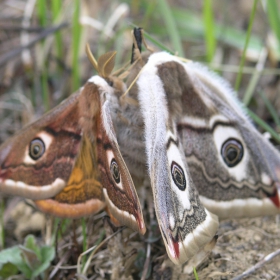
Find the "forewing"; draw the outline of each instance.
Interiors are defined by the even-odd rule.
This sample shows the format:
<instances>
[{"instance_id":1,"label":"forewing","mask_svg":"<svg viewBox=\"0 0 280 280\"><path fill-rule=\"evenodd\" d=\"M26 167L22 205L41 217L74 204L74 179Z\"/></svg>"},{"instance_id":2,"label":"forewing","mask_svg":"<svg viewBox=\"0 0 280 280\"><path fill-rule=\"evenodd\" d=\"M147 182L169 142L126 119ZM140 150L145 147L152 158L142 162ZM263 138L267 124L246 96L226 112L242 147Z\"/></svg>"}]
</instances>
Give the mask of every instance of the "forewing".
<instances>
[{"instance_id":1,"label":"forewing","mask_svg":"<svg viewBox=\"0 0 280 280\"><path fill-rule=\"evenodd\" d=\"M107 82L98 76L96 76L90 79L90 82L97 86L100 96L100 100L101 112L97 121L98 129L97 143L98 149L98 159L104 196L110 213L121 225L125 225L144 234L146 229L139 200L132 180L129 172L120 152L111 118L109 102L105 98L110 98L110 94L114 94L114 87L109 86Z\"/></svg>"},{"instance_id":2,"label":"forewing","mask_svg":"<svg viewBox=\"0 0 280 280\"><path fill-rule=\"evenodd\" d=\"M82 117L79 105L82 94L79 92L74 94L61 104L34 123L25 128L12 138L7 140L0 148L0 190L9 194L17 195L35 200L37 205L42 211L58 216L75 218L97 212L104 207L102 189L99 179L96 155L96 147L92 141L87 136L83 136L84 129L81 120ZM42 155L37 158L36 155L34 145L38 145L42 150ZM90 101L94 103L95 99Z\"/></svg>"},{"instance_id":3,"label":"forewing","mask_svg":"<svg viewBox=\"0 0 280 280\"><path fill-rule=\"evenodd\" d=\"M162 79L158 75L158 67L167 61L173 60L173 57L164 53L162 54L152 54L147 63L142 70L137 82L139 99L145 125L145 130L146 148L149 171L154 198L156 212L158 221L169 256L174 263L182 263L194 255L214 239L218 225L217 217L206 210L200 202L199 197L190 175L181 144L176 131L175 123L177 115L175 114L176 110L172 104L173 100L180 98L174 94L173 99L168 99L169 96L164 87ZM172 76L171 82L178 77ZM168 73L170 69L166 68L164 72Z\"/></svg>"}]
</instances>

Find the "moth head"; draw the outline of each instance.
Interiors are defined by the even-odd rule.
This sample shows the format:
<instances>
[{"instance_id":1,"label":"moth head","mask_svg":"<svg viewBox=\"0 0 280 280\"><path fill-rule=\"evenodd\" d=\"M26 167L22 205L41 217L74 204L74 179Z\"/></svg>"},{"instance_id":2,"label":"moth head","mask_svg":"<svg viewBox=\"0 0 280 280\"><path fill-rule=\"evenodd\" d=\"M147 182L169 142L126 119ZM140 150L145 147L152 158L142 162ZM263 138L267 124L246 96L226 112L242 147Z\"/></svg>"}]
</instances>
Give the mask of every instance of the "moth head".
<instances>
[{"instance_id":1,"label":"moth head","mask_svg":"<svg viewBox=\"0 0 280 280\"><path fill-rule=\"evenodd\" d=\"M121 78L119 78L112 74L115 64L115 60L116 52L114 51L108 52L102 55L96 60L92 53L88 44L86 46L86 52L89 59L95 69L100 77L102 77L113 90L114 88L114 95L115 93L118 97L119 96L125 92L126 88L125 84L124 83Z\"/></svg>"},{"instance_id":2,"label":"moth head","mask_svg":"<svg viewBox=\"0 0 280 280\"><path fill-rule=\"evenodd\" d=\"M113 89L114 95L118 97L118 98L125 92L127 88L125 84L122 79L119 78L115 76L110 76L104 79L108 83L109 87Z\"/></svg>"}]
</instances>

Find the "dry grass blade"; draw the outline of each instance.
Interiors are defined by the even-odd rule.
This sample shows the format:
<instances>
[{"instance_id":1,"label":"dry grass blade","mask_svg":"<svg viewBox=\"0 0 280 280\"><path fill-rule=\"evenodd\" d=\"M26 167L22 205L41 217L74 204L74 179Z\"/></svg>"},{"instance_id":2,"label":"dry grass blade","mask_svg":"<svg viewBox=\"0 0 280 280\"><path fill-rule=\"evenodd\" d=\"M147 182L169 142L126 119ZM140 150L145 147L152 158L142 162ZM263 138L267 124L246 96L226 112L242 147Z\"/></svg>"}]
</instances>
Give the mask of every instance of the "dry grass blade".
<instances>
[{"instance_id":1,"label":"dry grass blade","mask_svg":"<svg viewBox=\"0 0 280 280\"><path fill-rule=\"evenodd\" d=\"M240 275L232 279L235 280L239 280L243 279L243 278L248 276L265 265L267 263L277 256L280 255L280 249L276 250L276 251L271 253L265 257L260 261L256 264L244 272Z\"/></svg>"},{"instance_id":2,"label":"dry grass blade","mask_svg":"<svg viewBox=\"0 0 280 280\"><path fill-rule=\"evenodd\" d=\"M98 245L91 248L87 250L81 254L80 255L77 262L77 273L83 275L85 275L86 274L89 267L92 259L93 257L100 248L109 240L114 236L121 232L124 228L125 227L121 228L111 235L109 236L105 239ZM92 252L89 257L83 268L82 270L81 260L83 256L89 253L90 252Z\"/></svg>"},{"instance_id":3,"label":"dry grass blade","mask_svg":"<svg viewBox=\"0 0 280 280\"><path fill-rule=\"evenodd\" d=\"M151 248L151 244L148 244L147 247L146 259L145 262L142 274L141 280L145 280L148 272L150 261Z\"/></svg>"},{"instance_id":4,"label":"dry grass blade","mask_svg":"<svg viewBox=\"0 0 280 280\"><path fill-rule=\"evenodd\" d=\"M57 263L52 271L49 276L49 279L52 279L61 267L62 264L69 258L70 252L69 250L68 252L61 257L58 263Z\"/></svg>"},{"instance_id":5,"label":"dry grass blade","mask_svg":"<svg viewBox=\"0 0 280 280\"><path fill-rule=\"evenodd\" d=\"M28 49L32 47L43 39L59 30L64 28L68 26L68 24L69 23L65 22L61 24L60 24L57 26L56 26L49 28L46 29L34 39L32 40L27 44L13 50L7 53L0 58L0 67L2 67L12 59L16 56L20 54L23 50Z\"/></svg>"},{"instance_id":6,"label":"dry grass blade","mask_svg":"<svg viewBox=\"0 0 280 280\"><path fill-rule=\"evenodd\" d=\"M143 67L139 72L135 78L129 86L125 92L121 97L122 98L123 98L127 95L129 91L136 82L141 74L143 70Z\"/></svg>"}]
</instances>

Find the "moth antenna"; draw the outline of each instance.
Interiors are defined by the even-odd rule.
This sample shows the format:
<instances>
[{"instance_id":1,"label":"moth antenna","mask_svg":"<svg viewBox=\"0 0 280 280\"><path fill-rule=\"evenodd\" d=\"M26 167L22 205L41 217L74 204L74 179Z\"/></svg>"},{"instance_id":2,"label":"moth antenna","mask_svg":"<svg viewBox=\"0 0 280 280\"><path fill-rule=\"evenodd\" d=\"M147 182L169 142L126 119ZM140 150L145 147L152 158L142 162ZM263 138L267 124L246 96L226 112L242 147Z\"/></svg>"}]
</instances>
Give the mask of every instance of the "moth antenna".
<instances>
[{"instance_id":1,"label":"moth antenna","mask_svg":"<svg viewBox=\"0 0 280 280\"><path fill-rule=\"evenodd\" d=\"M130 125L130 120L129 122L128 118L125 117L122 113L118 112L117 113L118 118L125 124L128 125Z\"/></svg>"},{"instance_id":2,"label":"moth antenna","mask_svg":"<svg viewBox=\"0 0 280 280\"><path fill-rule=\"evenodd\" d=\"M118 79L123 80L129 75L130 71L135 65L140 60L141 60L141 57L138 58L138 59L133 62L133 64L130 64L130 62L125 63L125 65L112 73L112 75L117 77Z\"/></svg>"},{"instance_id":3,"label":"moth antenna","mask_svg":"<svg viewBox=\"0 0 280 280\"><path fill-rule=\"evenodd\" d=\"M140 57L136 60L135 60L133 64L126 65L129 63L125 63L127 64L123 67L122 68L128 67L125 71L118 76L118 78L123 80L124 79L129 75L130 71L141 59L141 57Z\"/></svg>"},{"instance_id":4,"label":"moth antenna","mask_svg":"<svg viewBox=\"0 0 280 280\"><path fill-rule=\"evenodd\" d=\"M143 70L143 68L142 68L132 82L124 93L125 94L122 94L120 98L122 98L120 99L124 98L132 87L134 85L141 74Z\"/></svg>"},{"instance_id":5,"label":"moth antenna","mask_svg":"<svg viewBox=\"0 0 280 280\"><path fill-rule=\"evenodd\" d=\"M129 70L127 70L125 71L118 76L118 78L122 80L126 78L127 78L127 77L129 74L130 73Z\"/></svg>"},{"instance_id":6,"label":"moth antenna","mask_svg":"<svg viewBox=\"0 0 280 280\"><path fill-rule=\"evenodd\" d=\"M124 70L131 65L130 64L129 62L126 62L125 65L118 69L113 72L112 75L115 76L121 75L124 73L121 73L122 71L125 72L128 70Z\"/></svg>"},{"instance_id":7,"label":"moth antenna","mask_svg":"<svg viewBox=\"0 0 280 280\"><path fill-rule=\"evenodd\" d=\"M135 60L133 64L130 64L130 62L126 62L125 65L120 68L112 73L112 75L117 77L118 78L122 80L126 78L129 74L129 72L140 59L139 57L137 60Z\"/></svg>"},{"instance_id":8,"label":"moth antenna","mask_svg":"<svg viewBox=\"0 0 280 280\"><path fill-rule=\"evenodd\" d=\"M194 62L192 60L184 58L185 57L181 57L177 56L177 58L184 62L189 63L190 62Z\"/></svg>"},{"instance_id":9,"label":"moth antenna","mask_svg":"<svg viewBox=\"0 0 280 280\"><path fill-rule=\"evenodd\" d=\"M139 103L136 99L126 96L125 97L121 96L120 99L120 101L121 105L128 104L138 107L139 107Z\"/></svg>"},{"instance_id":10,"label":"moth antenna","mask_svg":"<svg viewBox=\"0 0 280 280\"><path fill-rule=\"evenodd\" d=\"M104 54L99 57L98 61L95 59L91 51L88 42L86 45L86 53L90 61L95 69L101 77L106 78L110 75L114 67L115 63L115 61L116 51L112 51Z\"/></svg>"},{"instance_id":11,"label":"moth antenna","mask_svg":"<svg viewBox=\"0 0 280 280\"><path fill-rule=\"evenodd\" d=\"M144 30L142 28L141 30L142 38L142 42L147 50L151 52L151 53L155 52L155 50L147 44L147 43L143 34L144 34Z\"/></svg>"},{"instance_id":12,"label":"moth antenna","mask_svg":"<svg viewBox=\"0 0 280 280\"><path fill-rule=\"evenodd\" d=\"M97 72L99 72L98 65L98 64L91 51L88 42L86 45L86 53L88 57L88 58L93 66Z\"/></svg>"},{"instance_id":13,"label":"moth antenna","mask_svg":"<svg viewBox=\"0 0 280 280\"><path fill-rule=\"evenodd\" d=\"M110 51L112 52L108 52L102 55L98 58L98 63L97 61L100 76L104 78L106 78L110 76L112 72L115 65L115 61L116 51Z\"/></svg>"}]
</instances>

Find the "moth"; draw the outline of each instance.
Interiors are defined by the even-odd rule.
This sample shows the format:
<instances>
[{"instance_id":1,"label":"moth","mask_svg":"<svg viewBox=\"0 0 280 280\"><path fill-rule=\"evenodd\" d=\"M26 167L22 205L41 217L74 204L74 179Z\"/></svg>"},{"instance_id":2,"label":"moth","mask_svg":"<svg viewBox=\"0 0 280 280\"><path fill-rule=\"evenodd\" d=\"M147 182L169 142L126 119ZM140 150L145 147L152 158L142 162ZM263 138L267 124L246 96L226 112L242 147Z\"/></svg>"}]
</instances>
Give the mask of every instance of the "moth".
<instances>
[{"instance_id":1,"label":"moth","mask_svg":"<svg viewBox=\"0 0 280 280\"><path fill-rule=\"evenodd\" d=\"M107 211L116 225L126 225L133 229L137 230L143 234L146 230L141 208L133 182L120 152L111 118L109 102L110 96L126 89L125 83L110 75L114 65L115 52L111 52L100 57L98 61L93 62L99 74L90 78L82 88L36 122L28 126L0 146L0 192L16 195L35 200L37 207L45 212L61 217L77 218L95 213L106 207Z\"/></svg>"},{"instance_id":2,"label":"moth","mask_svg":"<svg viewBox=\"0 0 280 280\"><path fill-rule=\"evenodd\" d=\"M145 166L147 166L154 199L156 215L169 258L176 264L181 264L208 245L215 242L215 234L218 227L218 218L249 217L279 213L280 173L280 154L255 128L229 84L217 75L198 63L192 62L183 62L177 57L165 52L156 52L141 55L128 78L127 85L134 84L128 94L139 102L138 106L126 105L122 106L122 114L128 121L125 127L118 117L113 117L117 131L120 148L133 178L140 178L146 176Z\"/></svg>"},{"instance_id":3,"label":"moth","mask_svg":"<svg viewBox=\"0 0 280 280\"><path fill-rule=\"evenodd\" d=\"M279 181L280 156L274 147L257 132L246 115L235 95L226 82L199 64L192 62L183 62L177 57L164 52L140 54L129 71L126 83L110 75L113 67L113 54L109 53L93 63L99 74L90 79L84 87L38 121L24 129L0 147L0 191L33 199L41 210L55 215L77 217L95 213L105 207L116 224L124 224L144 234L145 226L140 205L132 179L137 183L137 188L148 182L153 192L154 204L160 230L170 259L176 264L181 264L216 240L216 233L218 226L218 218L249 216L279 213ZM136 102L125 102L132 99Z\"/></svg>"}]
</instances>

